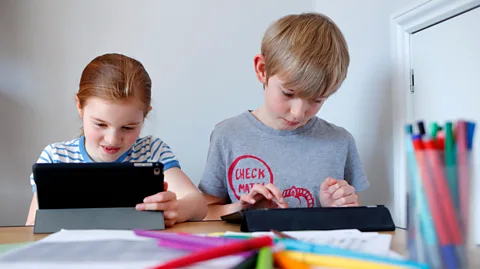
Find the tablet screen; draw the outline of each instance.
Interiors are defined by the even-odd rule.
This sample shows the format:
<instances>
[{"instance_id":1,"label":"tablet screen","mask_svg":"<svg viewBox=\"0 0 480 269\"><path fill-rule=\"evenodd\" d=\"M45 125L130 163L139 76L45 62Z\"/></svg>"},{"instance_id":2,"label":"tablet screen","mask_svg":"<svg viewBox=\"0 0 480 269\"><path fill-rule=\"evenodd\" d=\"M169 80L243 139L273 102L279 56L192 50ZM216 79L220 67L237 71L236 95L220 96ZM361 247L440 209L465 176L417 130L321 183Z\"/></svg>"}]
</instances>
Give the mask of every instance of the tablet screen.
<instances>
[{"instance_id":1,"label":"tablet screen","mask_svg":"<svg viewBox=\"0 0 480 269\"><path fill-rule=\"evenodd\" d=\"M34 179L37 186L37 194L39 209L91 208L128 207L135 207L136 204L142 203L144 198L162 191L164 179L162 163L57 163L53 164L33 164Z\"/></svg>"}]
</instances>

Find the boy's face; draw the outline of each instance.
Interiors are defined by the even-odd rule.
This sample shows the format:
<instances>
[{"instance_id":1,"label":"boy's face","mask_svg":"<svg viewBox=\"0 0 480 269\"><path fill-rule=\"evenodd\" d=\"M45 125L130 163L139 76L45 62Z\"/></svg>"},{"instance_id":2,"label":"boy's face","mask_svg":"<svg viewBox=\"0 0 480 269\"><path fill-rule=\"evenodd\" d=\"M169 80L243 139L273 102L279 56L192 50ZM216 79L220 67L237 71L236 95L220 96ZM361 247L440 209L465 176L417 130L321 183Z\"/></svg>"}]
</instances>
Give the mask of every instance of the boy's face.
<instances>
[{"instance_id":1,"label":"boy's face","mask_svg":"<svg viewBox=\"0 0 480 269\"><path fill-rule=\"evenodd\" d=\"M296 97L295 90L284 87L281 79L276 75L269 77L268 82L266 84L264 66L264 60L262 55L257 55L255 59L255 65L257 77L261 83L265 84L264 95L265 102L263 112L262 112L264 124L278 130L294 130L306 124L310 119L316 115L324 103L327 98L319 98L315 100L307 100Z\"/></svg>"},{"instance_id":2,"label":"boy's face","mask_svg":"<svg viewBox=\"0 0 480 269\"><path fill-rule=\"evenodd\" d=\"M92 97L87 100L86 105L81 109L77 100L77 107L82 118L85 138L85 147L88 154L93 161L98 162L113 162L130 149L140 134L144 119L143 109L144 105L138 100L134 98L121 101L111 102L98 98Z\"/></svg>"},{"instance_id":3,"label":"boy's face","mask_svg":"<svg viewBox=\"0 0 480 269\"><path fill-rule=\"evenodd\" d=\"M271 122L272 128L283 130L294 130L306 124L310 119L316 115L322 106L326 98L320 98L316 100L307 100L299 98L295 96L295 91L284 87L281 80L275 75L269 78L268 85L265 86L264 96L265 100L265 108Z\"/></svg>"}]
</instances>

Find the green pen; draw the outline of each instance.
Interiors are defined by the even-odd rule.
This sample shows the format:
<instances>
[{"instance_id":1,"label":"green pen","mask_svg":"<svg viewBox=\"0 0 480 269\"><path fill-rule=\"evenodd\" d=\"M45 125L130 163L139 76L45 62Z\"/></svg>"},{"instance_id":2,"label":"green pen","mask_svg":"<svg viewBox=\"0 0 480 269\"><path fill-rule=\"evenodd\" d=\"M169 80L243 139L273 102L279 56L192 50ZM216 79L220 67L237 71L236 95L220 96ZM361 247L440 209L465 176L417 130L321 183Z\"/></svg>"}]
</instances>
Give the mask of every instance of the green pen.
<instances>
[{"instance_id":1,"label":"green pen","mask_svg":"<svg viewBox=\"0 0 480 269\"><path fill-rule=\"evenodd\" d=\"M225 235L221 237L236 239L249 239L253 237L254 236L248 235ZM283 239L280 238L273 238L274 242L277 243Z\"/></svg>"},{"instance_id":2,"label":"green pen","mask_svg":"<svg viewBox=\"0 0 480 269\"><path fill-rule=\"evenodd\" d=\"M272 269L273 267L273 256L272 250L268 247L262 247L259 252L258 254L256 266L255 268L258 269Z\"/></svg>"},{"instance_id":3,"label":"green pen","mask_svg":"<svg viewBox=\"0 0 480 269\"><path fill-rule=\"evenodd\" d=\"M451 195L454 202L454 205L457 210L459 209L459 199L458 195L456 163L455 150L455 144L453 130L453 126L452 122L446 122L445 127L445 169L448 183Z\"/></svg>"},{"instance_id":4,"label":"green pen","mask_svg":"<svg viewBox=\"0 0 480 269\"><path fill-rule=\"evenodd\" d=\"M439 128L438 124L436 122L432 122L434 123L431 123L431 128L430 126L431 134L432 138L436 139L437 131L438 133Z\"/></svg>"}]
</instances>

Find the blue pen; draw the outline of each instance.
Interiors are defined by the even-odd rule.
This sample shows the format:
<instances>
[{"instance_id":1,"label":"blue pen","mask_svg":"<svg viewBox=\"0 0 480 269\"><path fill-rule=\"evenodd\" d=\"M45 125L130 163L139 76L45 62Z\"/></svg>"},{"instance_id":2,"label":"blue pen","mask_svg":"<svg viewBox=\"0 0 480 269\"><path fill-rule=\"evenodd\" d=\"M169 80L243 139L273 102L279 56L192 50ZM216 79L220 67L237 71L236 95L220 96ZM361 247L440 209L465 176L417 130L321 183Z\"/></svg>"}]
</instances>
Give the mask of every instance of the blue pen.
<instances>
[{"instance_id":1,"label":"blue pen","mask_svg":"<svg viewBox=\"0 0 480 269\"><path fill-rule=\"evenodd\" d=\"M414 192L413 193L416 202L415 206L418 211L412 213L420 217L420 221L421 225L416 229L420 230L425 243L426 256L434 268L441 268L441 260L438 245L438 240L435 232L435 228L430 211L424 189L415 158L415 156L412 139L421 139L420 135L414 135L411 139L407 139L406 146L409 170Z\"/></svg>"},{"instance_id":2,"label":"blue pen","mask_svg":"<svg viewBox=\"0 0 480 269\"><path fill-rule=\"evenodd\" d=\"M416 196L414 193L415 187L414 180L413 176L410 176L410 182L408 190L407 219L408 223L407 230L408 242L407 248L410 259L421 262L425 261L423 243L420 226L420 218L418 213L418 209ZM413 133L413 127L411 124L407 124L405 130L407 138L407 143ZM409 163L408 167L411 169L411 165ZM407 153L409 153L408 146L407 147Z\"/></svg>"},{"instance_id":3,"label":"blue pen","mask_svg":"<svg viewBox=\"0 0 480 269\"><path fill-rule=\"evenodd\" d=\"M473 140L475 127L475 123L473 122L467 122L467 147L469 151L473 148Z\"/></svg>"},{"instance_id":4,"label":"blue pen","mask_svg":"<svg viewBox=\"0 0 480 269\"><path fill-rule=\"evenodd\" d=\"M361 259L380 263L384 263L401 266L414 268L425 269L429 268L428 264L422 263L406 260L396 259L375 255L347 250L328 246L309 243L292 239L283 239L280 244L282 244L286 250L292 250L312 253L317 254L329 255L343 257L347 257L357 259Z\"/></svg>"}]
</instances>

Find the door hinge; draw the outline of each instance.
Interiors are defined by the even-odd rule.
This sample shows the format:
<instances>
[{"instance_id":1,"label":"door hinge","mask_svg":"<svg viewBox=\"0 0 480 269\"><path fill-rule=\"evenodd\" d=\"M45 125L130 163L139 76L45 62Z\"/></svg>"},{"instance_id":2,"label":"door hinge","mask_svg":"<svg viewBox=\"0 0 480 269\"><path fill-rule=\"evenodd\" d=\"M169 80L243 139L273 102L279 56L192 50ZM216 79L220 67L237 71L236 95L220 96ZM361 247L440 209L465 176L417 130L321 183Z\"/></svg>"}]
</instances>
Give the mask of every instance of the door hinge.
<instances>
[{"instance_id":1,"label":"door hinge","mask_svg":"<svg viewBox=\"0 0 480 269\"><path fill-rule=\"evenodd\" d=\"M410 92L413 93L414 93L415 87L414 72L414 70L412 69L410 69Z\"/></svg>"}]
</instances>

